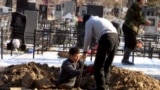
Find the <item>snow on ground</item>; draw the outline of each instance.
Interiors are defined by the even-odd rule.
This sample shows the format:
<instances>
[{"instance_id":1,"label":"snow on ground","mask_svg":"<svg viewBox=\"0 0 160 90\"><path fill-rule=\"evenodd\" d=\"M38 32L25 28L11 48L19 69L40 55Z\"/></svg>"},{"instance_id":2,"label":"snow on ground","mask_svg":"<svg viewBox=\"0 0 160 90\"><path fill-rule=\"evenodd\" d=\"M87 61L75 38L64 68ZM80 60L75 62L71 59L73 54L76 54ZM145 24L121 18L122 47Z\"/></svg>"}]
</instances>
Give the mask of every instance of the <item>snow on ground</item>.
<instances>
[{"instance_id":1,"label":"snow on ground","mask_svg":"<svg viewBox=\"0 0 160 90\"><path fill-rule=\"evenodd\" d=\"M4 58L0 60L0 67L4 67L6 66L19 64L31 62L33 61L39 63L43 64L45 63L49 65L49 66L53 66L60 67L62 63L66 58L62 58L58 57L57 52L45 52L42 54L35 54L35 58L33 60L33 55L32 53L28 54L29 53L19 54L14 54L11 56L10 54L6 54L2 57ZM113 65L127 69L136 71L140 71L144 72L144 73L160 79L160 61L158 58L148 59L150 58L136 57L135 56L134 61L135 65L132 66L128 65L123 65L121 64L122 56L115 56L113 63ZM91 62L91 57L87 57L85 61L85 64L93 64L94 60L94 57L92 57L92 61Z\"/></svg>"}]
</instances>

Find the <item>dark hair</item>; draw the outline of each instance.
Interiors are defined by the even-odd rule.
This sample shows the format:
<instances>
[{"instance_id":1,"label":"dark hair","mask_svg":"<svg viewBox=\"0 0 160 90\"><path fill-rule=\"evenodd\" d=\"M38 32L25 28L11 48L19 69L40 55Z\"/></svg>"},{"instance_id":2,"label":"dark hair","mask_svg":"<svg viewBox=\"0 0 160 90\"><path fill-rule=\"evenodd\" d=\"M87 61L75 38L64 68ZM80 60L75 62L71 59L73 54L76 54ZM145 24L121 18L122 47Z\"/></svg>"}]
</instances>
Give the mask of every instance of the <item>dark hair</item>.
<instances>
[{"instance_id":1,"label":"dark hair","mask_svg":"<svg viewBox=\"0 0 160 90\"><path fill-rule=\"evenodd\" d=\"M83 23L85 24L87 21L91 16L90 14L85 14L83 17Z\"/></svg>"},{"instance_id":2,"label":"dark hair","mask_svg":"<svg viewBox=\"0 0 160 90\"><path fill-rule=\"evenodd\" d=\"M75 47L71 47L73 48L70 48L69 53L69 55L74 55L80 53L80 52L79 48Z\"/></svg>"},{"instance_id":3,"label":"dark hair","mask_svg":"<svg viewBox=\"0 0 160 90\"><path fill-rule=\"evenodd\" d=\"M140 2L142 0L137 0L135 1Z\"/></svg>"}]
</instances>

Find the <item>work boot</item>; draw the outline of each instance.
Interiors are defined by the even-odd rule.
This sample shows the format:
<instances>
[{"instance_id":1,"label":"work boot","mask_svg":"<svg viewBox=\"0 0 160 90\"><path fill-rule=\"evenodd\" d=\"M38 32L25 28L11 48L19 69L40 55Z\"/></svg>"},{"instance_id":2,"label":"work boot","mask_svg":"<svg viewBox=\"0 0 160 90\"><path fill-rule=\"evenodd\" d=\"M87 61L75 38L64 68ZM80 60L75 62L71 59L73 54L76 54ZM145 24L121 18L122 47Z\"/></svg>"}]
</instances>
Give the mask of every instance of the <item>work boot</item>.
<instances>
[{"instance_id":1,"label":"work boot","mask_svg":"<svg viewBox=\"0 0 160 90\"><path fill-rule=\"evenodd\" d=\"M132 50L128 48L126 48L124 54L123 58L121 63L124 65L135 65L133 63L129 61L129 58Z\"/></svg>"},{"instance_id":2,"label":"work boot","mask_svg":"<svg viewBox=\"0 0 160 90\"><path fill-rule=\"evenodd\" d=\"M133 65L135 64L129 61L122 61L122 64L125 65Z\"/></svg>"}]
</instances>

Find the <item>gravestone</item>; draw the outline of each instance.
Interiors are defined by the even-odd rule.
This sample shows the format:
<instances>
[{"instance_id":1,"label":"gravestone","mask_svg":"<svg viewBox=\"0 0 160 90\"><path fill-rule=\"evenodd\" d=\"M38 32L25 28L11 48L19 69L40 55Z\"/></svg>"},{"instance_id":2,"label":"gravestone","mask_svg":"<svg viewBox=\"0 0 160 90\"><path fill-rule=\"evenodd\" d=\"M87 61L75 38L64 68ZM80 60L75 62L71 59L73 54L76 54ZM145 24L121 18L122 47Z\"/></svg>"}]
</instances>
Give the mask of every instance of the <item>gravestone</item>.
<instances>
[{"instance_id":1,"label":"gravestone","mask_svg":"<svg viewBox=\"0 0 160 90\"><path fill-rule=\"evenodd\" d=\"M24 13L24 9L25 11L28 7L28 0L17 0L16 4L17 6L16 7L16 11L19 12Z\"/></svg>"},{"instance_id":2,"label":"gravestone","mask_svg":"<svg viewBox=\"0 0 160 90\"><path fill-rule=\"evenodd\" d=\"M47 13L48 9L47 11L48 7L47 5L40 5L39 15L39 19L45 19L46 21L47 17Z\"/></svg>"},{"instance_id":3,"label":"gravestone","mask_svg":"<svg viewBox=\"0 0 160 90\"><path fill-rule=\"evenodd\" d=\"M156 35L157 33L158 24L159 20L158 15L157 17L156 7L146 7L144 10L145 18L150 21L151 21L151 24L149 26L145 26L144 30L145 29L144 31L146 32L143 34L148 35Z\"/></svg>"},{"instance_id":4,"label":"gravestone","mask_svg":"<svg viewBox=\"0 0 160 90\"><path fill-rule=\"evenodd\" d=\"M103 6L97 5L85 5L79 8L80 15L82 18L84 14L89 14L101 17L103 17Z\"/></svg>"},{"instance_id":5,"label":"gravestone","mask_svg":"<svg viewBox=\"0 0 160 90\"><path fill-rule=\"evenodd\" d=\"M12 15L11 25L10 25L12 28L11 39L20 39L22 42L22 44L25 44L24 38L24 34L26 25L26 16L24 14L17 12L13 12Z\"/></svg>"},{"instance_id":6,"label":"gravestone","mask_svg":"<svg viewBox=\"0 0 160 90\"><path fill-rule=\"evenodd\" d=\"M147 19L152 22L151 23L149 26L145 26L144 30L145 29L144 31L146 32L143 34L148 35L156 35L157 34L158 22L159 20L157 16L146 16L146 20Z\"/></svg>"},{"instance_id":7,"label":"gravestone","mask_svg":"<svg viewBox=\"0 0 160 90\"><path fill-rule=\"evenodd\" d=\"M67 13L71 13L75 11L75 5L74 1L67 1L65 2L63 8L64 6L64 11L63 15L66 15Z\"/></svg>"},{"instance_id":8,"label":"gravestone","mask_svg":"<svg viewBox=\"0 0 160 90\"><path fill-rule=\"evenodd\" d=\"M62 18L63 14L62 7L61 5L56 5L56 9L54 13L54 15L58 20L58 18Z\"/></svg>"},{"instance_id":9,"label":"gravestone","mask_svg":"<svg viewBox=\"0 0 160 90\"><path fill-rule=\"evenodd\" d=\"M39 12L37 11L33 11L25 10L25 12L24 12L27 18L26 29L25 27L25 32L24 37L25 35L25 40L26 44L33 44L34 40L34 30L37 29L38 19Z\"/></svg>"}]
</instances>

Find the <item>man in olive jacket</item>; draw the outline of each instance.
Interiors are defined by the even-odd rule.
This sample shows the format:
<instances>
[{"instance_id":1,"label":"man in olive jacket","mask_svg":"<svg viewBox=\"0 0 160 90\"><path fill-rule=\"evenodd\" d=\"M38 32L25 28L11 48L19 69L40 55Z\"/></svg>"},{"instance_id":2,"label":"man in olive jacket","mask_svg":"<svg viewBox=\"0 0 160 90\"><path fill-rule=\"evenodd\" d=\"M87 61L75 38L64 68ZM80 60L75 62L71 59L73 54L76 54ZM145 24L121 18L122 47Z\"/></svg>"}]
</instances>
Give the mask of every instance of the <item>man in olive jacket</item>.
<instances>
[{"instance_id":1,"label":"man in olive jacket","mask_svg":"<svg viewBox=\"0 0 160 90\"><path fill-rule=\"evenodd\" d=\"M124 51L125 51L124 54L122 61L122 64L125 65L133 65L133 63L129 62L129 58L131 51L133 51L135 49L137 41L136 43L136 37L138 33L139 29L139 26L142 24L149 25L150 23L150 21L145 20L145 19L142 14L142 6L145 2L145 0L136 0L130 7L127 12L126 14L125 21L122 28L124 35L125 44Z\"/></svg>"}]
</instances>

